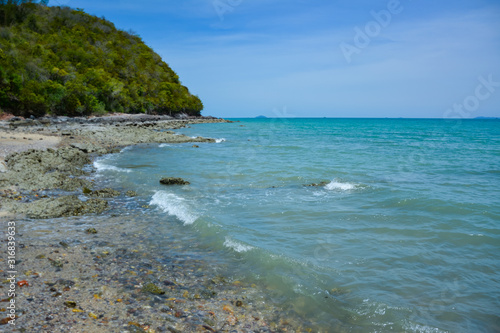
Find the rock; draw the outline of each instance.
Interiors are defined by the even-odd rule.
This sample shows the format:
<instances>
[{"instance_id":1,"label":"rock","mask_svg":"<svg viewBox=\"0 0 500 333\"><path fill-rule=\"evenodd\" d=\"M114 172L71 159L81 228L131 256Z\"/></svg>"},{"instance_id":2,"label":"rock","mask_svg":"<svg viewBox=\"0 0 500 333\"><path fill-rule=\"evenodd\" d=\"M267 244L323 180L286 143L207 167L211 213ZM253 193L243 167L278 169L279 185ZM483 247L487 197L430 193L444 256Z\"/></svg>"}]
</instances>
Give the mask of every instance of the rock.
<instances>
[{"instance_id":1,"label":"rock","mask_svg":"<svg viewBox=\"0 0 500 333\"><path fill-rule=\"evenodd\" d=\"M139 324L132 323L127 327L127 331L130 333L142 333L147 332L144 329L139 326L135 326Z\"/></svg>"},{"instance_id":2,"label":"rock","mask_svg":"<svg viewBox=\"0 0 500 333\"><path fill-rule=\"evenodd\" d=\"M62 261L58 260L54 260L50 258L47 259L50 261L51 265L57 268L63 268L63 264Z\"/></svg>"},{"instance_id":3,"label":"rock","mask_svg":"<svg viewBox=\"0 0 500 333\"><path fill-rule=\"evenodd\" d=\"M129 197L136 197L138 195L137 192L131 190L127 190L129 191L126 191L125 195Z\"/></svg>"},{"instance_id":4,"label":"rock","mask_svg":"<svg viewBox=\"0 0 500 333\"><path fill-rule=\"evenodd\" d=\"M165 177L160 180L160 182L161 184L166 185L188 185L191 183L180 178L170 177Z\"/></svg>"},{"instance_id":5,"label":"rock","mask_svg":"<svg viewBox=\"0 0 500 333\"><path fill-rule=\"evenodd\" d=\"M56 150L48 149L45 151L31 149L23 152L12 154L6 157L5 161L7 170L2 176L0 180L3 186L8 185L16 185L21 188L29 190L43 188L57 188L65 190L72 191L85 186L90 187L91 183L86 180L73 177L86 174L82 169L84 165L90 163L89 157L84 153L77 149L68 147Z\"/></svg>"},{"instance_id":6,"label":"rock","mask_svg":"<svg viewBox=\"0 0 500 333\"><path fill-rule=\"evenodd\" d=\"M187 114L183 113L177 113L175 116L176 119L187 119L190 117Z\"/></svg>"},{"instance_id":7,"label":"rock","mask_svg":"<svg viewBox=\"0 0 500 333\"><path fill-rule=\"evenodd\" d=\"M213 298L213 297L217 296L217 292L216 292L212 290L205 289L201 291L201 294L202 298L207 299Z\"/></svg>"},{"instance_id":8,"label":"rock","mask_svg":"<svg viewBox=\"0 0 500 333\"><path fill-rule=\"evenodd\" d=\"M77 306L76 302L72 301L65 301L64 304L66 307L71 308L76 308L76 304Z\"/></svg>"},{"instance_id":9,"label":"rock","mask_svg":"<svg viewBox=\"0 0 500 333\"><path fill-rule=\"evenodd\" d=\"M148 292L157 295L161 295L165 294L165 291L164 291L153 283L148 283L144 285L142 289L143 292Z\"/></svg>"},{"instance_id":10,"label":"rock","mask_svg":"<svg viewBox=\"0 0 500 333\"><path fill-rule=\"evenodd\" d=\"M213 328L207 325L202 325L202 327L206 330L210 331L211 332L216 332ZM216 322L212 321L210 321L214 323ZM210 325L213 326L214 326L214 324Z\"/></svg>"},{"instance_id":11,"label":"rock","mask_svg":"<svg viewBox=\"0 0 500 333\"><path fill-rule=\"evenodd\" d=\"M78 149L85 153L89 153L89 146L83 143L71 143L70 146L74 148Z\"/></svg>"},{"instance_id":12,"label":"rock","mask_svg":"<svg viewBox=\"0 0 500 333\"><path fill-rule=\"evenodd\" d=\"M90 199L83 203L76 195L69 195L56 198L41 199L33 202L14 206L13 210L17 213L25 213L28 217L37 219L50 218L74 216L96 213L101 213L106 209L108 205L107 201L100 199Z\"/></svg>"},{"instance_id":13,"label":"rock","mask_svg":"<svg viewBox=\"0 0 500 333\"><path fill-rule=\"evenodd\" d=\"M88 192L87 190L87 193L84 192L84 194L86 194L90 195L91 197L110 198L115 197L120 195L120 192L110 188L106 188L102 189Z\"/></svg>"},{"instance_id":14,"label":"rock","mask_svg":"<svg viewBox=\"0 0 500 333\"><path fill-rule=\"evenodd\" d=\"M325 186L330 182L325 181L321 181L323 182L317 183L307 184L303 186L312 187L320 187Z\"/></svg>"},{"instance_id":15,"label":"rock","mask_svg":"<svg viewBox=\"0 0 500 333\"><path fill-rule=\"evenodd\" d=\"M60 279L59 278L56 282L56 284L62 285L65 286L74 286L75 284L75 282L70 280Z\"/></svg>"},{"instance_id":16,"label":"rock","mask_svg":"<svg viewBox=\"0 0 500 333\"><path fill-rule=\"evenodd\" d=\"M84 206L79 215L93 214L97 214L101 213L105 210L106 210L108 206L108 202L104 200L100 199L89 199L91 200L87 200L84 204Z\"/></svg>"},{"instance_id":17,"label":"rock","mask_svg":"<svg viewBox=\"0 0 500 333\"><path fill-rule=\"evenodd\" d=\"M98 231L94 228L89 228L85 230L86 233L91 234L96 234L97 232Z\"/></svg>"}]
</instances>

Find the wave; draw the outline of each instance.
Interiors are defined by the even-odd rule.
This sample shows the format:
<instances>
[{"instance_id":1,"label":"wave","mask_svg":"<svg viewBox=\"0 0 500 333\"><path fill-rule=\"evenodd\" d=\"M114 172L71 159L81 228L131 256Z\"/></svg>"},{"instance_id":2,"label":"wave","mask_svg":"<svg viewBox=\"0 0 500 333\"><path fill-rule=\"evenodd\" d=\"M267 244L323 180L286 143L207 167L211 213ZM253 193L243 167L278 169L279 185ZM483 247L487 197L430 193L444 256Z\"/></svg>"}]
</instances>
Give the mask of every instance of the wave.
<instances>
[{"instance_id":1,"label":"wave","mask_svg":"<svg viewBox=\"0 0 500 333\"><path fill-rule=\"evenodd\" d=\"M334 180L329 183L325 185L325 189L330 190L339 190L346 191L355 189L357 185L356 184L346 183L339 182L335 180Z\"/></svg>"},{"instance_id":2,"label":"wave","mask_svg":"<svg viewBox=\"0 0 500 333\"><path fill-rule=\"evenodd\" d=\"M215 139L216 143L219 143L224 142L227 140L224 138L217 138L219 139Z\"/></svg>"},{"instance_id":3,"label":"wave","mask_svg":"<svg viewBox=\"0 0 500 333\"><path fill-rule=\"evenodd\" d=\"M249 251L255 248L249 245L245 245L236 241L235 241L229 237L226 237L225 239L224 246L225 246L234 250L235 251L240 253Z\"/></svg>"},{"instance_id":4,"label":"wave","mask_svg":"<svg viewBox=\"0 0 500 333\"><path fill-rule=\"evenodd\" d=\"M128 146L124 147L124 148L120 150L120 154L121 153L128 151L132 149L132 146Z\"/></svg>"},{"instance_id":5,"label":"wave","mask_svg":"<svg viewBox=\"0 0 500 333\"><path fill-rule=\"evenodd\" d=\"M164 144L160 144L159 147L159 148L163 148L173 146L170 144L162 143Z\"/></svg>"},{"instance_id":6,"label":"wave","mask_svg":"<svg viewBox=\"0 0 500 333\"><path fill-rule=\"evenodd\" d=\"M157 191L152 197L152 199L149 204L158 206L161 209L167 214L175 216L180 220L186 225L192 224L199 218L191 210L185 199L174 194L163 191Z\"/></svg>"},{"instance_id":7,"label":"wave","mask_svg":"<svg viewBox=\"0 0 500 333\"><path fill-rule=\"evenodd\" d=\"M121 168L110 165L104 163L102 162L106 160L106 158L102 158L104 159L98 159L94 161L93 165L97 170L98 172L101 171L109 170L119 172L124 172L128 173L132 171L132 170Z\"/></svg>"}]
</instances>

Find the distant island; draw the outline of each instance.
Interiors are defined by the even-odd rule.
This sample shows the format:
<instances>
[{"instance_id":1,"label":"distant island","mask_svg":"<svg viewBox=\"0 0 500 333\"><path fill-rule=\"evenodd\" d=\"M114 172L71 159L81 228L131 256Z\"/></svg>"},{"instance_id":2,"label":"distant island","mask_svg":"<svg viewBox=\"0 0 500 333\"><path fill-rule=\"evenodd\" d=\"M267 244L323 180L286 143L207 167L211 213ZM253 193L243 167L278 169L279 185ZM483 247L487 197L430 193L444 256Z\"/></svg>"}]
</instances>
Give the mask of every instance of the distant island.
<instances>
[{"instance_id":1,"label":"distant island","mask_svg":"<svg viewBox=\"0 0 500 333\"><path fill-rule=\"evenodd\" d=\"M262 115L255 117L258 119L267 119L267 117Z\"/></svg>"},{"instance_id":2,"label":"distant island","mask_svg":"<svg viewBox=\"0 0 500 333\"><path fill-rule=\"evenodd\" d=\"M87 14L81 9L74 9L67 7L47 7L47 0L37 4L32 1L0 1L0 110L24 117L50 115L73 116L103 115L109 113L138 113L176 115L181 113L193 116L199 116L203 107L201 100L180 83L178 75L149 47L133 32L127 32L116 29L114 24L104 19Z\"/></svg>"}]
</instances>

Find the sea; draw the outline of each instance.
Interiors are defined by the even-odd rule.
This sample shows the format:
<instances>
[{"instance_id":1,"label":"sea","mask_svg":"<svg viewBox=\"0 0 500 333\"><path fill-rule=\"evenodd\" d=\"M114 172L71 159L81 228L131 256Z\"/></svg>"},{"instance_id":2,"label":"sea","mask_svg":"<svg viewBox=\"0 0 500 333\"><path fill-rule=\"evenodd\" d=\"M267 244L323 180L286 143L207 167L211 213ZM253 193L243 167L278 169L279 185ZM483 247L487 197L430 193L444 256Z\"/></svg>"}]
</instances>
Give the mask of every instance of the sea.
<instances>
[{"instance_id":1,"label":"sea","mask_svg":"<svg viewBox=\"0 0 500 333\"><path fill-rule=\"evenodd\" d=\"M272 303L294 311L297 316L311 322L316 332L500 332L500 120L434 119L267 118L263 119L232 119L233 123L192 125L177 132L193 137L202 136L216 139L216 143L148 144L127 147L117 154L107 155L96 160L97 176L116 186L136 191L139 196L127 205L144 211L139 223L148 231L144 240L152 244L157 257L171 255L170 243L173 238L185 240L179 251L192 252L225 268L224 274L251 282L260 287ZM181 177L191 183L184 186L165 186L158 183L161 177Z\"/></svg>"}]
</instances>

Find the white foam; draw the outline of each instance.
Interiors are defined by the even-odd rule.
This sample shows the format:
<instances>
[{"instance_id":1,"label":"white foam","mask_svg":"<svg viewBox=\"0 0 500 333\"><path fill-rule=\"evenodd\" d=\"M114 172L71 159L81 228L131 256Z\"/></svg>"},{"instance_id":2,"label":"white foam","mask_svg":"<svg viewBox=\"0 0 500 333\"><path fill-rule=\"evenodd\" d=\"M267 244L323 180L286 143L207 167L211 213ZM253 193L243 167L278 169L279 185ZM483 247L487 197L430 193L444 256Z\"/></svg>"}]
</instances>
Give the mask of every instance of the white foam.
<instances>
[{"instance_id":1,"label":"white foam","mask_svg":"<svg viewBox=\"0 0 500 333\"><path fill-rule=\"evenodd\" d=\"M448 332L441 330L441 329L425 325L423 325L415 323L407 323L405 326L405 330L412 332L425 333L435 333Z\"/></svg>"},{"instance_id":2,"label":"white foam","mask_svg":"<svg viewBox=\"0 0 500 333\"><path fill-rule=\"evenodd\" d=\"M229 237L226 237L225 239L224 246L225 246L234 250L235 251L240 253L249 251L250 250L254 249L254 247L247 245L242 244L236 241L235 241Z\"/></svg>"},{"instance_id":3,"label":"white foam","mask_svg":"<svg viewBox=\"0 0 500 333\"><path fill-rule=\"evenodd\" d=\"M98 172L101 171L109 170L119 172L124 172L128 173L132 171L133 170L121 168L110 165L108 165L102 162L106 159L100 159L94 161L93 165L97 170Z\"/></svg>"},{"instance_id":4,"label":"white foam","mask_svg":"<svg viewBox=\"0 0 500 333\"><path fill-rule=\"evenodd\" d=\"M325 189L330 190L339 190L346 191L355 189L356 185L355 184L347 183L342 183L335 180L332 181L326 185L325 184Z\"/></svg>"},{"instance_id":5,"label":"white foam","mask_svg":"<svg viewBox=\"0 0 500 333\"><path fill-rule=\"evenodd\" d=\"M151 202L150 200L150 205L156 205L166 213L175 216L180 220L186 225L193 224L197 219L199 217L192 213L188 204L185 199L174 194L163 191L157 191L153 196Z\"/></svg>"},{"instance_id":6,"label":"white foam","mask_svg":"<svg viewBox=\"0 0 500 333\"><path fill-rule=\"evenodd\" d=\"M224 138L218 138L220 139L215 139L216 143L219 143L224 142L227 140Z\"/></svg>"},{"instance_id":7,"label":"white foam","mask_svg":"<svg viewBox=\"0 0 500 333\"><path fill-rule=\"evenodd\" d=\"M173 146L170 144L162 143L164 144L160 144L159 147L159 148L163 148Z\"/></svg>"}]
</instances>

